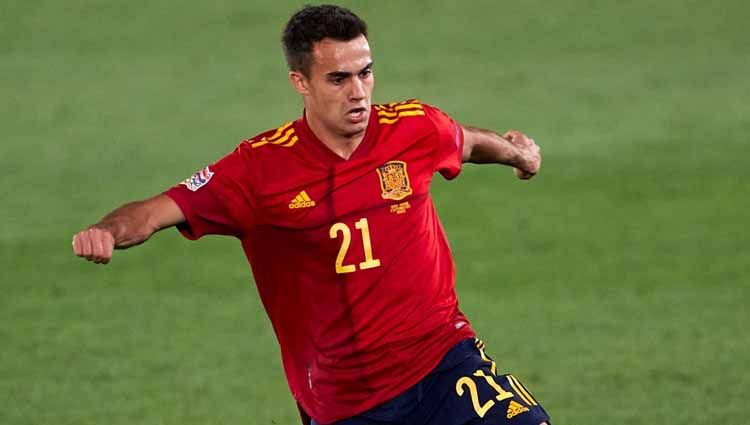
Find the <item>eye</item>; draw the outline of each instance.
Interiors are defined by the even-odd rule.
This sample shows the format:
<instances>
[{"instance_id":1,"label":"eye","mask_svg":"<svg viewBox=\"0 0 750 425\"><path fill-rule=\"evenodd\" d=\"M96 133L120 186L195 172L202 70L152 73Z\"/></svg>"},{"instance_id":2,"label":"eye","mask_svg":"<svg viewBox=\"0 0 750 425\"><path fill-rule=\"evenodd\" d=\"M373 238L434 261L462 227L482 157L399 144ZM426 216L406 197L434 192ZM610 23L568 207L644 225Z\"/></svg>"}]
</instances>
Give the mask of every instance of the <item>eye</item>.
<instances>
[{"instance_id":1,"label":"eye","mask_svg":"<svg viewBox=\"0 0 750 425\"><path fill-rule=\"evenodd\" d=\"M342 77L335 77L330 80L334 85L340 85L344 82L344 78Z\"/></svg>"},{"instance_id":2,"label":"eye","mask_svg":"<svg viewBox=\"0 0 750 425\"><path fill-rule=\"evenodd\" d=\"M371 75L372 73L372 69L368 68L369 69L362 70L359 75L360 75L361 78L365 78Z\"/></svg>"}]
</instances>

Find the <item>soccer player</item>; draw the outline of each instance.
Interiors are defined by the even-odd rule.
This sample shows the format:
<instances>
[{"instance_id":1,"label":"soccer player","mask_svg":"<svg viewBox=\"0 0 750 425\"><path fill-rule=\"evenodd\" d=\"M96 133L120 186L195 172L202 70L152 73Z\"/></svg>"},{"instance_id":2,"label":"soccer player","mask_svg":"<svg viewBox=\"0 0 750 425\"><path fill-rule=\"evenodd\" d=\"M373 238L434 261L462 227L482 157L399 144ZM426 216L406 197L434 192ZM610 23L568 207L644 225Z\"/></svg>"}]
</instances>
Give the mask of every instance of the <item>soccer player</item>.
<instances>
[{"instance_id":1,"label":"soccer player","mask_svg":"<svg viewBox=\"0 0 750 425\"><path fill-rule=\"evenodd\" d=\"M435 171L450 180L459 175L463 162L511 165L519 178L528 179L538 172L541 160L539 149L532 139L514 130L501 135L459 124L433 106L414 100L371 105L374 77L366 24L348 9L325 5L305 7L292 16L283 31L283 46L290 70L288 78L305 103L302 117L242 142L233 152L167 191L147 200L129 203L106 215L102 220L73 237L74 253L96 263L109 263L114 248L127 248L143 242L163 228L174 226L189 240L213 233L240 238L262 300L278 339L287 380L305 423L353 425L378 424L504 424L537 425L548 422L547 414L524 385L512 375L501 374L458 307L455 291L455 268L450 249L428 190Z\"/></svg>"}]
</instances>

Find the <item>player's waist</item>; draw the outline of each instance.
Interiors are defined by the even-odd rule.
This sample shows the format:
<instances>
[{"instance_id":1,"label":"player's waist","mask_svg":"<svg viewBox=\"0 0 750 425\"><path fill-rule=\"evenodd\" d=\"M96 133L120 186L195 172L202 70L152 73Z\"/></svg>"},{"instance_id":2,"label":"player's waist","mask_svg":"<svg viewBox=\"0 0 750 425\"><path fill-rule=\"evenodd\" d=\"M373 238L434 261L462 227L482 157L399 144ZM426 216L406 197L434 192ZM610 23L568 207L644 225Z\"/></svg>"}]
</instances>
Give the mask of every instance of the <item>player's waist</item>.
<instances>
[{"instance_id":1,"label":"player's waist","mask_svg":"<svg viewBox=\"0 0 750 425\"><path fill-rule=\"evenodd\" d=\"M449 351L461 340L474 337L474 333L468 323L458 329L452 325L443 327L432 334L419 338L389 344L388 348L380 351L374 356L369 353L361 353L359 358L348 359L337 364L318 364L308 372L308 391L303 391L304 396L300 401L320 418L323 423L330 422L349 416L355 415L396 396L414 385L435 368Z\"/></svg>"},{"instance_id":2,"label":"player's waist","mask_svg":"<svg viewBox=\"0 0 750 425\"><path fill-rule=\"evenodd\" d=\"M397 315L381 313L370 317L366 320L352 321L347 322L346 317L340 317L335 326L327 327L324 332L311 331L308 335L312 336L311 341L315 348L316 358L312 359L320 370L338 375L350 375L356 378L361 376L363 367L371 370L378 365L383 365L402 357L409 359L410 353L421 353L436 341L468 324L454 300L449 299L441 304L435 302L416 309L399 311ZM355 316L353 311L349 317Z\"/></svg>"}]
</instances>

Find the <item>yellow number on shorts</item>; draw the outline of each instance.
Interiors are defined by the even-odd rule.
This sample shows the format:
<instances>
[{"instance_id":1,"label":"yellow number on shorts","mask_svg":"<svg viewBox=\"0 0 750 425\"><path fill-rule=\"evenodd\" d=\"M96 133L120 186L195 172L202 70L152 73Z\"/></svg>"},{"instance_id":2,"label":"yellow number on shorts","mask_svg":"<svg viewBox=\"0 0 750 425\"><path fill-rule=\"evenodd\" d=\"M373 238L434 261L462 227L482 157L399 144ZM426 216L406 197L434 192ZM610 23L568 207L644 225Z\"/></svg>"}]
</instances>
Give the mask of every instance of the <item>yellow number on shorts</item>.
<instances>
[{"instance_id":1,"label":"yellow number on shorts","mask_svg":"<svg viewBox=\"0 0 750 425\"><path fill-rule=\"evenodd\" d=\"M495 404L495 400L499 402L514 397L513 393L505 390L495 381L494 376L487 375L480 369L473 373L474 377L484 378L488 385L497 392L494 400L490 400L483 404L479 400L477 385L470 377L461 377L456 383L456 391L459 397L462 397L464 393L464 387L468 388L473 406L476 413L481 419Z\"/></svg>"},{"instance_id":2,"label":"yellow number on shorts","mask_svg":"<svg viewBox=\"0 0 750 425\"><path fill-rule=\"evenodd\" d=\"M492 376L488 376L481 370L476 370L473 375L475 376L484 378L487 382L498 394L495 398L499 401L502 401L509 398L511 398L515 395L513 393L506 391L496 382Z\"/></svg>"},{"instance_id":3,"label":"yellow number on shorts","mask_svg":"<svg viewBox=\"0 0 750 425\"><path fill-rule=\"evenodd\" d=\"M477 387L474 381L468 377L461 377L456 383L456 391L459 397L462 397L464 393L464 386L469 389L471 400L475 411L481 419L495 404L494 400L490 400L483 404L480 404Z\"/></svg>"}]
</instances>

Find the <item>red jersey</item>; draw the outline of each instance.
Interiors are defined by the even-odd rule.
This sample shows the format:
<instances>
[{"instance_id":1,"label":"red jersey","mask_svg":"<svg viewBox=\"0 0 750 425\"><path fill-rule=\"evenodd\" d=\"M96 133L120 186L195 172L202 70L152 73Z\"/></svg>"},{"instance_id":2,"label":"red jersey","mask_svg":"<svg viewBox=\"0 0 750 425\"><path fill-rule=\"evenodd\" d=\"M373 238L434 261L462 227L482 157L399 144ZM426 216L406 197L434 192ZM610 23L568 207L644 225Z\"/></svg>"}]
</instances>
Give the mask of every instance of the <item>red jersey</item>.
<instances>
[{"instance_id":1,"label":"red jersey","mask_svg":"<svg viewBox=\"0 0 750 425\"><path fill-rule=\"evenodd\" d=\"M345 160L328 149L310 130L304 117L241 143L232 153L166 192L179 205L187 220L178 228L189 240L208 234L234 235L241 240L262 301L278 338L287 380L296 401L318 422L327 423L357 415L400 394L427 375L455 343L475 335L459 308L455 292L455 269L449 246L429 193L430 182L436 170L449 180L461 171L463 134L460 126L438 109L414 100L373 106L365 136L350 158Z\"/></svg>"}]
</instances>

